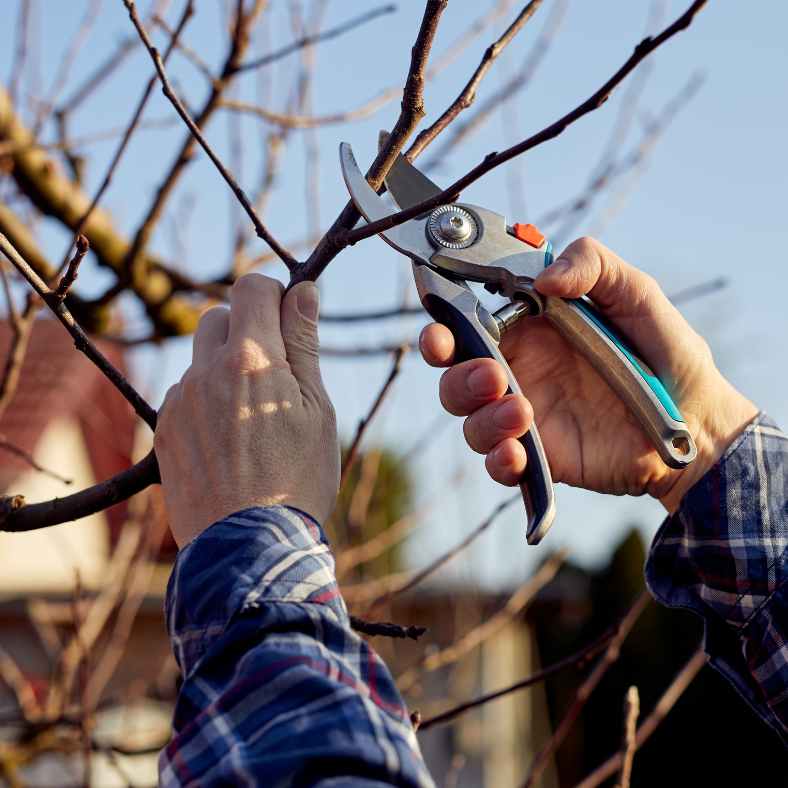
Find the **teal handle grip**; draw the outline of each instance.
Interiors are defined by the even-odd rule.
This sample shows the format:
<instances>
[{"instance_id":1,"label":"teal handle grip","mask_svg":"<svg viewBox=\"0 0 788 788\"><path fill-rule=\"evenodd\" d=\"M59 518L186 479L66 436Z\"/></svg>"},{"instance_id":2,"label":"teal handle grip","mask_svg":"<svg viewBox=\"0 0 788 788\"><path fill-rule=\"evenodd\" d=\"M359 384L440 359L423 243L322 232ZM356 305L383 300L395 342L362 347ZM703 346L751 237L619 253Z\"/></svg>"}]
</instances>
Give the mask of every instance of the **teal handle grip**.
<instances>
[{"instance_id":1,"label":"teal handle grip","mask_svg":"<svg viewBox=\"0 0 788 788\"><path fill-rule=\"evenodd\" d=\"M566 339L582 353L619 396L636 418L662 459L668 466L679 469L688 466L697 456L696 446L678 407L663 383L642 358L621 338L588 299L566 300L549 296L545 301L544 314Z\"/></svg>"},{"instance_id":2,"label":"teal handle grip","mask_svg":"<svg viewBox=\"0 0 788 788\"><path fill-rule=\"evenodd\" d=\"M606 337L615 345L631 364L635 373L640 375L666 410L670 417L679 422L684 423L684 419L679 409L662 382L654 373L644 368L644 364L634 353L616 334L590 302L580 299L576 299L571 302L588 317Z\"/></svg>"}]
</instances>

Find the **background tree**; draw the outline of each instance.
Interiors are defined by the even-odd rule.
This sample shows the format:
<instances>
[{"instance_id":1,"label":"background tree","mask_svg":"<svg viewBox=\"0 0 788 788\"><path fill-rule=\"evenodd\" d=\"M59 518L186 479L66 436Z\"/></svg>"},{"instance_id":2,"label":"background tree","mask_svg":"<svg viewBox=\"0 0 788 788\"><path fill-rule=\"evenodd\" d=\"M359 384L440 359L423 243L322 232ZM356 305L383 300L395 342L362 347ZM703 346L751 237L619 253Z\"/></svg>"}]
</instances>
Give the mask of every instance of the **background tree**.
<instances>
[{"instance_id":1,"label":"background tree","mask_svg":"<svg viewBox=\"0 0 788 788\"><path fill-rule=\"evenodd\" d=\"M404 425L409 445L393 454L370 439L393 395L411 396L396 385L422 313L414 304L406 260L372 269L383 245L370 239L380 227L363 226L343 190L326 200L327 183L337 184L336 142L362 129L370 183L378 188L398 152L416 160L447 187L440 201L499 176L511 213L537 222L560 245L582 228L606 228L623 209L668 127L697 95L703 76L689 70L660 101L645 99L654 50L680 39L707 3L700 0L669 11L658 1L643 6L647 37L598 49L617 53L607 69L587 61L577 64L579 91L556 111L519 103L525 88L536 82L566 19L568 2L498 0L478 9L445 0L349 8L325 1L277 3L245 0L215 4L84 0L57 53L42 44L41 32L53 8L32 0L19 0L5 13L8 78L0 93L0 247L11 337L0 382L0 416L13 400L35 319L51 313L149 428L155 427L155 410L139 392L142 382L159 395L166 382L162 359L183 358L183 343L205 306L225 300L228 286L246 271L263 270L291 282L319 278L329 302L323 314L324 356L354 364L358 394L348 437L341 502L331 525L345 594L362 632L395 636L381 648L398 667L402 688L424 702L425 732L483 704L442 715L426 711L450 696L429 697L429 674L453 669L524 612L540 590L554 579L566 553L541 554L533 575L520 573L500 599L458 604L457 626L422 637L406 600L490 533L514 499L506 499L462 534L448 527L432 556L412 569L399 548L430 508L442 510L469 482L452 466L423 502L411 488L412 464L439 445L444 419ZM26 684L23 669L6 655L1 676L15 691L14 736L0 763L11 781L17 766L52 750L118 752L127 745L103 746L92 733L91 720L101 706L120 702L104 694L139 607L141 585L164 534L154 455L94 486L50 501L28 501L10 489L0 505L0 529L21 532L69 522L129 499L128 541L116 547L117 578L94 596L76 588L71 635L53 656L53 679L43 704ZM519 684L530 686L562 669L584 666L580 687L599 688L646 604L636 558L624 562L633 577L608 617L588 623L580 639L558 639L568 648L543 651L547 667ZM582 173L557 167L539 181L524 178L521 156L580 124L594 123L611 96L608 127L589 126L596 154ZM548 770L584 704L571 685L563 702L551 688L554 732L530 766L529 785ZM701 668L700 657L691 655L677 680L643 696L637 747ZM716 271L679 281L673 297L684 302L722 287ZM136 353L133 383L108 359L108 346ZM144 694L171 699L176 683L171 664ZM387 50L387 25L405 19L409 39ZM589 752L589 769L622 738L619 729ZM217 221L220 189L230 197L229 220ZM90 665L90 649L102 642L111 657ZM336 85L334 110L325 111L326 79ZM486 143L497 123L504 141L496 152ZM384 64L396 77L383 84L372 66ZM561 198L547 203L544 195L555 178ZM97 111L114 91L113 116ZM352 275L337 273L345 261L359 262ZM620 698L599 701L622 716ZM359 95L369 78L376 80L370 95ZM379 148L375 129L388 127ZM108 41L107 28L124 32ZM438 414L433 390L428 409ZM358 45L367 63L353 58ZM416 208L391 220L403 222Z\"/></svg>"}]
</instances>

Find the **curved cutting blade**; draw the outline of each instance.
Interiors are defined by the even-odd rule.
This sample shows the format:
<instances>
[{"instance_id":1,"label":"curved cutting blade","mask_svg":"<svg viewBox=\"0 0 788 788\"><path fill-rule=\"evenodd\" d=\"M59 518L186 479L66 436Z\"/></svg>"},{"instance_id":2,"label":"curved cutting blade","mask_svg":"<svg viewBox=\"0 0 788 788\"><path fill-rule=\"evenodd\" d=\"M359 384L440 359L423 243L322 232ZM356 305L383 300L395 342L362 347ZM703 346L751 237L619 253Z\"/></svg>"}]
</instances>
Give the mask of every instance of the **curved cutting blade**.
<instances>
[{"instance_id":1,"label":"curved cutting blade","mask_svg":"<svg viewBox=\"0 0 788 788\"><path fill-rule=\"evenodd\" d=\"M441 189L402 155L399 153L396 160L385 178L385 183L396 204L402 208L409 208L441 193Z\"/></svg>"},{"instance_id":2,"label":"curved cutting blade","mask_svg":"<svg viewBox=\"0 0 788 788\"><path fill-rule=\"evenodd\" d=\"M340 160L343 177L354 205L369 223L393 214L388 206L369 184L357 164L350 145L344 142L340 144ZM421 262L428 262L433 250L426 238L424 222L419 220L412 220L380 233L380 236L396 249L406 255Z\"/></svg>"}]
</instances>

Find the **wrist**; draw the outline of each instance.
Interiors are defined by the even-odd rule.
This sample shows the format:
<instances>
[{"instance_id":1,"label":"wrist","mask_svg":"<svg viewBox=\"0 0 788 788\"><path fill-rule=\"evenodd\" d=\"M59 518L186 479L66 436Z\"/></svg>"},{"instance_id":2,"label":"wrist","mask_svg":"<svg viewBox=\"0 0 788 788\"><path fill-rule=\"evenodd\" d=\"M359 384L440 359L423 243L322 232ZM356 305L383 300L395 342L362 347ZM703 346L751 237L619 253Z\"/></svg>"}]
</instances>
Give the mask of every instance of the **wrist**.
<instances>
[{"instance_id":1,"label":"wrist","mask_svg":"<svg viewBox=\"0 0 788 788\"><path fill-rule=\"evenodd\" d=\"M720 459L733 442L759 414L758 408L729 384L725 379L720 376L714 388L720 394L704 407L704 412L698 422L698 428L694 436L698 450L698 454L695 460L686 470L676 472L676 479L667 492L658 498L668 512L672 514L679 508L681 501L687 493Z\"/></svg>"}]
</instances>

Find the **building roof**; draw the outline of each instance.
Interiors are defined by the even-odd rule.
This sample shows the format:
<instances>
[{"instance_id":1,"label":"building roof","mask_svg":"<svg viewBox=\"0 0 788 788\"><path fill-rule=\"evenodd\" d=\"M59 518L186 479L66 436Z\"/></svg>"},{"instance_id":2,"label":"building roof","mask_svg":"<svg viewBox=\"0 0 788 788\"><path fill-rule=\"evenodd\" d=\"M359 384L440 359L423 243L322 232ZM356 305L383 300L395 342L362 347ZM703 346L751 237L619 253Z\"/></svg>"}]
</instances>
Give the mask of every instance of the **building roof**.
<instances>
[{"instance_id":1,"label":"building roof","mask_svg":"<svg viewBox=\"0 0 788 788\"><path fill-rule=\"evenodd\" d=\"M77 420L81 428L92 467L97 481L112 476L131 465L136 419L132 409L114 387L86 357L74 347L73 341L62 325L47 316L35 321L17 389L5 412L0 417L0 438L32 455L48 424L58 420ZM13 492L13 484L18 477L30 471L30 465L21 457L7 451L0 451L0 491ZM126 367L122 349L114 344L98 341L96 345L118 369L125 373ZM106 512L111 530L116 532L126 517L126 505L121 503ZM0 361L5 359L11 343L12 331L7 321L0 321ZM69 468L52 468L57 472L68 478Z\"/></svg>"}]
</instances>

